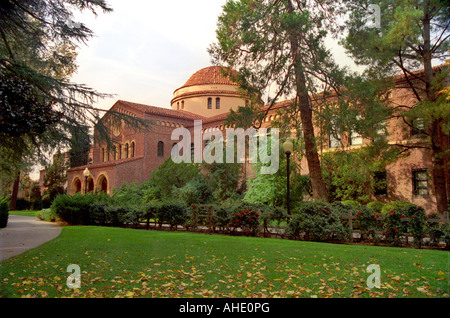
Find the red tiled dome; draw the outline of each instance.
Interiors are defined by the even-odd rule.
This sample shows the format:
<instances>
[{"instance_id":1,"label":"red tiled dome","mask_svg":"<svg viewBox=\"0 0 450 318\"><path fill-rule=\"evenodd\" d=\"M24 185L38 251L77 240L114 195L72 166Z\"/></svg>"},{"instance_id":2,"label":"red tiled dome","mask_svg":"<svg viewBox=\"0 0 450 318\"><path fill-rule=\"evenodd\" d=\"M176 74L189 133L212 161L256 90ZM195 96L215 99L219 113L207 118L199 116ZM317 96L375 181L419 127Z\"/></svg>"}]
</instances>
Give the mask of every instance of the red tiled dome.
<instances>
[{"instance_id":1,"label":"red tiled dome","mask_svg":"<svg viewBox=\"0 0 450 318\"><path fill-rule=\"evenodd\" d=\"M237 84L233 82L227 77L223 76L221 70L224 67L220 66L212 66L201 69L193 74L183 86L178 89L190 86L198 85L217 84L221 84L232 85L237 86Z\"/></svg>"}]
</instances>

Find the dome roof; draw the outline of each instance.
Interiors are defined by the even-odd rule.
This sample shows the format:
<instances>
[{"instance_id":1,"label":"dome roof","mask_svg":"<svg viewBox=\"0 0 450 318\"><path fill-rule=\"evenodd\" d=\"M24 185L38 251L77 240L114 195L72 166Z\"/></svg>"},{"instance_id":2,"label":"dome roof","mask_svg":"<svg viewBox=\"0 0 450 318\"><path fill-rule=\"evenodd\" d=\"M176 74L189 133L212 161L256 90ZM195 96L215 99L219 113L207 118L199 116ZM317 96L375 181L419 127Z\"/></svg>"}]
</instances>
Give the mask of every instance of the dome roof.
<instances>
[{"instance_id":1,"label":"dome roof","mask_svg":"<svg viewBox=\"0 0 450 318\"><path fill-rule=\"evenodd\" d=\"M211 66L201 69L193 74L182 87L178 88L177 90L185 87L199 85L221 84L238 86L227 77L223 76L221 70L224 67L220 66Z\"/></svg>"}]
</instances>

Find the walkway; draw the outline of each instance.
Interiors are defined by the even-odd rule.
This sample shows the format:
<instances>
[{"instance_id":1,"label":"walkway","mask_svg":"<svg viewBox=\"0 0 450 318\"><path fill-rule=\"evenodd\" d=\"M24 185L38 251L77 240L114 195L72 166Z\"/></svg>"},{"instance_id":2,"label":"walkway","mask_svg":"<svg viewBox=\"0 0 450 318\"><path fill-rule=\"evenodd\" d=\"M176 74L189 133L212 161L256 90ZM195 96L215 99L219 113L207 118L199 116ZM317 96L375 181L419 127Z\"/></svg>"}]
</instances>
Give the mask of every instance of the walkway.
<instances>
[{"instance_id":1,"label":"walkway","mask_svg":"<svg viewBox=\"0 0 450 318\"><path fill-rule=\"evenodd\" d=\"M35 217L13 215L9 215L8 223L6 228L0 229L0 262L6 259L19 254L36 247L44 243L57 237L61 233L62 228L54 223L42 221Z\"/></svg>"}]
</instances>

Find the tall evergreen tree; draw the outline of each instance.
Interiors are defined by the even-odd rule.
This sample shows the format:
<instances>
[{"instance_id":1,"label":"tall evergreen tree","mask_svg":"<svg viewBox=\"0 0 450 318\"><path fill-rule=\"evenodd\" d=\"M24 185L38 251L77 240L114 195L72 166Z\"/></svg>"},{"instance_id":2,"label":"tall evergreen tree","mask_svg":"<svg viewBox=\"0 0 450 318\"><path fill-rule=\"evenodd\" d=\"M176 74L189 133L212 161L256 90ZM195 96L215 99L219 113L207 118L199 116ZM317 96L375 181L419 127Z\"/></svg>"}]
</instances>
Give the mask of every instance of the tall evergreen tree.
<instances>
[{"instance_id":1,"label":"tall evergreen tree","mask_svg":"<svg viewBox=\"0 0 450 318\"><path fill-rule=\"evenodd\" d=\"M449 75L449 67L443 66L439 69L433 68L433 61L441 63L450 56L450 7L448 1L436 0L427 0L423 1L413 0L344 0L342 10L348 17L345 24L347 35L342 42L348 51L357 63L368 67L368 71L376 78L384 78L389 75L400 72L406 79L405 88L412 92L416 102L410 104L402 103L396 106L395 116L402 118L413 129L417 129L415 123L419 120L426 142L426 148L431 149L432 159L432 169L431 173L437 200L437 209L441 213L447 210L447 187L449 183L445 178L445 171L448 167L449 157L450 108L448 104L448 93L445 89L445 82ZM424 147L424 145L404 144L397 146L405 148ZM422 75L415 71L423 69Z\"/></svg>"}]
</instances>

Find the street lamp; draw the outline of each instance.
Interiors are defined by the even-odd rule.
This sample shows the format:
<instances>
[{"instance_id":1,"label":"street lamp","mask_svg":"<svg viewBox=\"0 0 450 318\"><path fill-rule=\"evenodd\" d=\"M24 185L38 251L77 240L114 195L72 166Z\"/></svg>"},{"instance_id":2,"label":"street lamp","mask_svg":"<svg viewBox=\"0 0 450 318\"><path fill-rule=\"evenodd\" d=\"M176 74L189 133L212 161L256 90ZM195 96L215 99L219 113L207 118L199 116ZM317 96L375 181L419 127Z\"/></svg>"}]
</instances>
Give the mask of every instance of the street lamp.
<instances>
[{"instance_id":1,"label":"street lamp","mask_svg":"<svg viewBox=\"0 0 450 318\"><path fill-rule=\"evenodd\" d=\"M287 139L283 144L283 151L285 152L287 161L287 214L290 215L290 184L289 180L290 172L290 156L293 151L293 144L290 139Z\"/></svg>"},{"instance_id":2,"label":"street lamp","mask_svg":"<svg viewBox=\"0 0 450 318\"><path fill-rule=\"evenodd\" d=\"M85 178L85 194L87 194L87 180L90 175L90 172L88 168L86 167L84 171L83 170L83 174Z\"/></svg>"}]
</instances>

